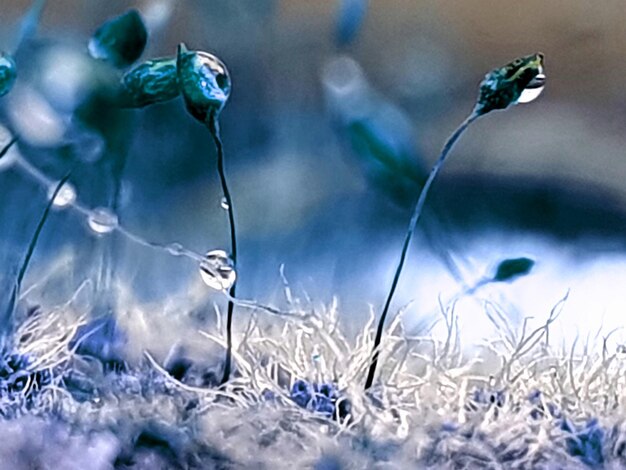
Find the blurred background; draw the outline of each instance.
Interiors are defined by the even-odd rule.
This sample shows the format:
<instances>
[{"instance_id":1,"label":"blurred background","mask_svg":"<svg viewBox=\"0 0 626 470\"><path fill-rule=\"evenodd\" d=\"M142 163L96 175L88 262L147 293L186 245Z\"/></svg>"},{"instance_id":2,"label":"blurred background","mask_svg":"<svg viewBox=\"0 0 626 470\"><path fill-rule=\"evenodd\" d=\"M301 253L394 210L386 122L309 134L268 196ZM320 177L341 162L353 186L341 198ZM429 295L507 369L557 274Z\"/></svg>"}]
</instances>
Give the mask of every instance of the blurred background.
<instances>
[{"instance_id":1,"label":"blurred background","mask_svg":"<svg viewBox=\"0 0 626 470\"><path fill-rule=\"evenodd\" d=\"M320 305L337 296L342 314L357 330L371 311L379 313L391 281L410 214L421 184L446 139L473 107L480 81L488 71L522 55L540 51L546 55L547 88L536 102L489 115L473 125L452 154L434 188L411 250L394 307L405 307L405 324L414 329L436 317L438 304L489 275L502 259L527 256L538 262L531 274L512 283L489 286L459 304L460 320L470 338L485 334L482 310L485 299L499 303L515 323L528 314L543 320L553 305L571 288L564 337L600 326L600 316L607 326L620 326L625 299L626 159L624 155L626 112L625 75L626 11L621 2L543 1L293 0L154 0L136 1L55 0L45 7L37 31L17 52L18 81L12 93L0 99L0 124L21 136L18 152L33 165L57 180L71 168L79 200L89 207L114 207L122 225L151 241L178 242L198 252L228 248L228 227L215 166L215 153L210 134L187 114L180 99L138 110L111 109L97 99L94 83L83 79L86 69L103 66L87 56L88 40L101 23L133 7L140 10L150 34L142 59L174 55L178 42L216 54L228 65L233 83L232 95L220 118L239 234L238 292L241 297L279 305L284 304L280 266L296 295ZM166 298L201 291L205 297L199 311L223 300L203 287L193 262L130 244L117 236L94 237L81 215L69 210L54 212L45 228L25 284L40 284L40 297L62 302L88 277L106 291L105 270L137 300L160 308ZM4 286L9 284L46 201L46 190L8 163L0 173L0 256ZM12 51L30 1L1 0L0 49ZM110 175L119 174L119 188Z\"/></svg>"}]
</instances>

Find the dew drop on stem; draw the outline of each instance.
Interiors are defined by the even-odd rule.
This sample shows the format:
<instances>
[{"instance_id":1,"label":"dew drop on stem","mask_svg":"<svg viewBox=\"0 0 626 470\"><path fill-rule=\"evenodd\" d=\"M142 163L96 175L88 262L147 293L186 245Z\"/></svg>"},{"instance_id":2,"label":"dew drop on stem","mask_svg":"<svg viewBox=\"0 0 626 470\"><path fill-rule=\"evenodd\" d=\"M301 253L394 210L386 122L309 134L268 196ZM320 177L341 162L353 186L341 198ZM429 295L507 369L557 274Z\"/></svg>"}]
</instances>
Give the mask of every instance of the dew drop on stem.
<instances>
[{"instance_id":1,"label":"dew drop on stem","mask_svg":"<svg viewBox=\"0 0 626 470\"><path fill-rule=\"evenodd\" d=\"M233 261L225 251L221 250L212 250L206 254L205 258L200 264L200 274L202 279L205 284L213 289L223 291L228 290L236 282L236 273Z\"/></svg>"},{"instance_id":2,"label":"dew drop on stem","mask_svg":"<svg viewBox=\"0 0 626 470\"><path fill-rule=\"evenodd\" d=\"M539 97L543 91L545 87L546 78L545 74L541 73L534 78L526 88L522 91L520 96L516 102L522 104L528 103L533 101Z\"/></svg>"},{"instance_id":3,"label":"dew drop on stem","mask_svg":"<svg viewBox=\"0 0 626 470\"><path fill-rule=\"evenodd\" d=\"M115 230L118 226L119 221L117 215L112 212L108 209L103 207L99 207L92 210L88 218L88 223L91 230L98 235L107 234Z\"/></svg>"},{"instance_id":4,"label":"dew drop on stem","mask_svg":"<svg viewBox=\"0 0 626 470\"><path fill-rule=\"evenodd\" d=\"M65 182L56 195L52 203L54 208L58 209L62 209L67 207L71 205L75 202L77 197L76 190L73 184L69 182ZM58 183L49 186L48 191L48 199L52 198L55 192Z\"/></svg>"}]
</instances>

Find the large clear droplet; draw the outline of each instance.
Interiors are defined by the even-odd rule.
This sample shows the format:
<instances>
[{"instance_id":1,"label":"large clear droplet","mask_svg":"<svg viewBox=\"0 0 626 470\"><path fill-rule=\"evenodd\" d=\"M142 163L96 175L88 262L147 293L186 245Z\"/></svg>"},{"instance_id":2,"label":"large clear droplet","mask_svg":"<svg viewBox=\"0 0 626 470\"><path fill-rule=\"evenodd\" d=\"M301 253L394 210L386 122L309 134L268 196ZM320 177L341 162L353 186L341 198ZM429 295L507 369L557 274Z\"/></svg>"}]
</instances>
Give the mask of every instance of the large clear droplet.
<instances>
[{"instance_id":1,"label":"large clear droplet","mask_svg":"<svg viewBox=\"0 0 626 470\"><path fill-rule=\"evenodd\" d=\"M520 103L528 103L535 100L540 96L543 91L545 87L546 77L544 73L540 72L529 84L522 92L517 102Z\"/></svg>"},{"instance_id":2,"label":"large clear droplet","mask_svg":"<svg viewBox=\"0 0 626 470\"><path fill-rule=\"evenodd\" d=\"M53 201L53 207L60 209L65 208L75 202L77 197L76 190L73 184L69 182L65 182L58 192L56 196ZM50 186L48 190L48 199L52 198L56 188L56 184Z\"/></svg>"},{"instance_id":3,"label":"large clear droplet","mask_svg":"<svg viewBox=\"0 0 626 470\"><path fill-rule=\"evenodd\" d=\"M91 230L97 234L106 234L111 232L117 228L119 222L117 215L112 212L108 209L103 207L99 207L92 210L88 218L88 223Z\"/></svg>"},{"instance_id":4,"label":"large clear droplet","mask_svg":"<svg viewBox=\"0 0 626 470\"><path fill-rule=\"evenodd\" d=\"M207 253L204 260L200 265L200 272L203 282L208 286L216 290L228 290L236 282L236 273L234 263L228 254L222 250L214 250Z\"/></svg>"},{"instance_id":5,"label":"large clear droplet","mask_svg":"<svg viewBox=\"0 0 626 470\"><path fill-rule=\"evenodd\" d=\"M230 95L231 89L231 82L229 73L223 62L214 55L201 51L189 51L184 44L180 44L177 57L177 70L180 87L188 110L194 117L202 122L206 122L210 112L214 111L219 112L224 106Z\"/></svg>"}]
</instances>

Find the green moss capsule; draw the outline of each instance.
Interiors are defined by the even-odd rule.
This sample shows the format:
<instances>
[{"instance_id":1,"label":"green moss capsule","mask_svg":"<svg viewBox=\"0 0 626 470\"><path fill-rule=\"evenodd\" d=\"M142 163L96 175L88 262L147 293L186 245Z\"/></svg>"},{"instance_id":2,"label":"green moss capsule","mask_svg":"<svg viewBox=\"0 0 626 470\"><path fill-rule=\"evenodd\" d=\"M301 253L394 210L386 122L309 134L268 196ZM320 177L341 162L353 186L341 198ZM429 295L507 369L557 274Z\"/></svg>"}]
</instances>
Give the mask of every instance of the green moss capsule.
<instances>
[{"instance_id":1,"label":"green moss capsule","mask_svg":"<svg viewBox=\"0 0 626 470\"><path fill-rule=\"evenodd\" d=\"M146 46L148 34L144 23L139 13L135 10L130 10L122 15L121 15L106 22L98 28L92 37L89 43L88 48L90 55L95 58L104 60L119 68L128 66L135 62L142 54Z\"/></svg>"},{"instance_id":2,"label":"green moss capsule","mask_svg":"<svg viewBox=\"0 0 626 470\"><path fill-rule=\"evenodd\" d=\"M498 282L503 282L512 280L518 277L526 275L531 271L535 264L534 260L526 257L522 257L520 258L508 259L504 260L499 264L493 277L493 281Z\"/></svg>"},{"instance_id":3,"label":"green moss capsule","mask_svg":"<svg viewBox=\"0 0 626 470\"><path fill-rule=\"evenodd\" d=\"M181 44L178 49L177 62L178 76L181 92L184 98L188 111L201 122L206 123L212 112L220 113L230 95L231 87L231 80L226 66L214 55L199 51L188 51L185 45Z\"/></svg>"},{"instance_id":4,"label":"green moss capsule","mask_svg":"<svg viewBox=\"0 0 626 470\"><path fill-rule=\"evenodd\" d=\"M507 64L488 73L481 83L475 112L481 115L497 109L504 109L514 104L530 102L539 96L545 85L546 78L543 69L543 54L537 53L518 58Z\"/></svg>"},{"instance_id":5,"label":"green moss capsule","mask_svg":"<svg viewBox=\"0 0 626 470\"><path fill-rule=\"evenodd\" d=\"M16 69L16 65L13 59L10 55L0 51L0 96L6 95L12 88L15 82L17 75Z\"/></svg>"},{"instance_id":6,"label":"green moss capsule","mask_svg":"<svg viewBox=\"0 0 626 470\"><path fill-rule=\"evenodd\" d=\"M160 58L146 61L138 65L124 75L121 80L120 104L124 107L141 107L170 100L177 97L180 93L176 63L176 59L172 57L168 58Z\"/></svg>"}]
</instances>

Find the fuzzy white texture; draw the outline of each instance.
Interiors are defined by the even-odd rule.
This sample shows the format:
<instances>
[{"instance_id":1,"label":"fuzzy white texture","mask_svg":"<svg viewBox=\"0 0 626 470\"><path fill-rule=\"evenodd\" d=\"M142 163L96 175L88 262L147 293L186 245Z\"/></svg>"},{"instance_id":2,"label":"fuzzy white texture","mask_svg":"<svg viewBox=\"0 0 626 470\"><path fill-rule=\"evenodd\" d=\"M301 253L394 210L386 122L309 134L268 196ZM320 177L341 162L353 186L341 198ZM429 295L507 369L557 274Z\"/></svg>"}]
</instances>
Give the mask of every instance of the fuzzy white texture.
<instances>
[{"instance_id":1,"label":"fuzzy white texture","mask_svg":"<svg viewBox=\"0 0 626 470\"><path fill-rule=\"evenodd\" d=\"M475 314L491 327L478 342L465 338L464 303L446 303L435 326L407 335L400 311L389 323L382 345L379 375L370 397L362 392L375 327L374 314L355 338L344 333L346 318L337 303L321 307L286 285L283 310L292 316L269 315L261 310L237 316L234 361L237 373L222 391L179 382L167 374L162 365L167 348L176 339L206 359L225 345L220 307L216 307L217 321L205 319L205 326L196 327L189 313L208 304L201 290L192 289L187 299L177 298L160 305L140 305L126 290L118 290L117 314L132 349L150 350L148 354L134 356L128 376L99 376L104 393L92 401L78 402L59 383L48 391L46 403L68 424L57 422L46 408L26 410L10 423L14 438L0 440L0 453L17 469L30 467L18 449L28 448L34 461L57 462L63 468L78 468L88 458L93 469L110 468L113 458L129 445L133 428L155 422L175 430L171 442L178 459L198 459L202 468L458 468L589 468L578 457L567 454L565 442L572 437L559 424L563 416L579 427L592 417L597 418L605 433L601 448L606 468L621 468L626 462L621 443L626 439L623 411L626 392L626 354L611 347L611 331L600 329L596 336L556 337L557 325L565 320L575 295L574 287L566 300L562 292L552 292L556 300L534 311L534 320L508 321L508 309L500 309L496 303L480 303L478 294L467 301L482 305ZM63 276L62 269L26 291L23 301L41 304L37 323L27 319L20 328L37 332L31 354L67 371L83 360L68 358L67 339L91 308L90 282L59 307L44 305L45 285L55 285L55 276ZM341 395L352 403L351 418L337 421L296 406L288 392L297 378L318 383L336 382ZM134 449L135 469L168 464L168 456L153 449ZM54 438L42 443L40 433L54 429ZM542 391L538 402L531 402L528 397L536 390ZM490 399L500 390L506 396L502 403ZM147 380L157 384L153 390L141 384ZM487 400L472 399L481 389ZM194 409L186 408L191 399L198 400ZM67 425L76 429L70 436Z\"/></svg>"}]
</instances>

